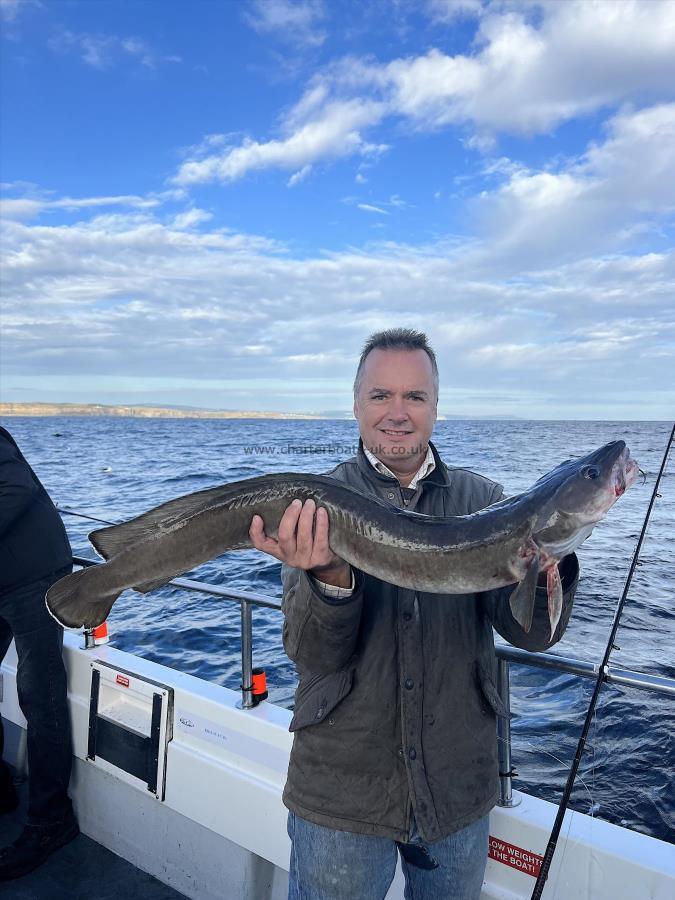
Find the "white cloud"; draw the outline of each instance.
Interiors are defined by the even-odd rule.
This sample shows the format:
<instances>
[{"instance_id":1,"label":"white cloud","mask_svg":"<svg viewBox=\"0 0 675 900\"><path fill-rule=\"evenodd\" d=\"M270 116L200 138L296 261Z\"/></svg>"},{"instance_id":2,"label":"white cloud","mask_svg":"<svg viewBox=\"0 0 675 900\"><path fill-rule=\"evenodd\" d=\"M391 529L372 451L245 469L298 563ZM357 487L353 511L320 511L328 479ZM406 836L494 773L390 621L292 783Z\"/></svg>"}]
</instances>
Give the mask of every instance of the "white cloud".
<instances>
[{"instance_id":1,"label":"white cloud","mask_svg":"<svg viewBox=\"0 0 675 900\"><path fill-rule=\"evenodd\" d=\"M81 33L74 33L68 30L64 30L52 36L48 42L50 49L56 52L67 52L74 50L80 53L83 61L92 67L102 70L111 65L115 49L119 50L120 42L118 38L110 36Z\"/></svg>"},{"instance_id":2,"label":"white cloud","mask_svg":"<svg viewBox=\"0 0 675 900\"><path fill-rule=\"evenodd\" d=\"M161 202L161 195L143 197L135 195L121 195L100 197L78 198L65 197L57 199L51 199L43 197L0 198L0 216L9 219L27 219L34 218L46 210L65 210L71 212L94 207L105 207L126 206L139 209L149 209L159 206Z\"/></svg>"},{"instance_id":3,"label":"white cloud","mask_svg":"<svg viewBox=\"0 0 675 900\"><path fill-rule=\"evenodd\" d=\"M213 218L212 213L198 208L192 208L184 212L175 216L172 222L172 226L177 229L182 230L187 229L210 220Z\"/></svg>"},{"instance_id":4,"label":"white cloud","mask_svg":"<svg viewBox=\"0 0 675 900\"><path fill-rule=\"evenodd\" d=\"M592 144L581 159L570 162L558 171L534 171L501 165L493 171L505 171L506 181L496 191L484 194L476 204L476 210L483 224L483 231L491 237L490 252L497 265L508 259L515 268L569 259L583 252L605 252L629 243L675 209L675 102L617 114L606 126L607 138L603 141Z\"/></svg>"},{"instance_id":5,"label":"white cloud","mask_svg":"<svg viewBox=\"0 0 675 900\"><path fill-rule=\"evenodd\" d=\"M179 186L214 181L227 182L241 177L251 171L264 168L298 169L312 164L315 160L323 158L335 158L356 153L366 154L380 152L383 148L365 143L360 134L361 127L370 124L381 114L382 108L377 103L354 101L334 102L327 106L320 117L301 126L286 138L262 143L247 138L239 147L228 147L224 152L201 159L190 159L182 165L174 180Z\"/></svg>"},{"instance_id":6,"label":"white cloud","mask_svg":"<svg viewBox=\"0 0 675 900\"><path fill-rule=\"evenodd\" d=\"M393 88L392 107L425 127L439 127L454 123L468 123L479 132L542 133L571 118L629 98L639 98L647 91L663 96L675 77L675 18L670 0L655 0L649 3L608 0L568 0L561 2L534 4L495 4L481 21L478 33L479 51L474 55L449 56L436 49L422 57L396 60L372 74ZM532 17L533 12L539 13L540 21Z\"/></svg>"},{"instance_id":7,"label":"white cloud","mask_svg":"<svg viewBox=\"0 0 675 900\"><path fill-rule=\"evenodd\" d=\"M431 17L433 22L450 23L454 23L456 19L476 17L480 16L483 10L483 5L482 0L427 0L425 8L426 13Z\"/></svg>"},{"instance_id":8,"label":"white cloud","mask_svg":"<svg viewBox=\"0 0 675 900\"><path fill-rule=\"evenodd\" d=\"M359 209L366 212L387 215L389 214L388 211L380 207L365 203L357 203L356 206Z\"/></svg>"},{"instance_id":9,"label":"white cloud","mask_svg":"<svg viewBox=\"0 0 675 900\"><path fill-rule=\"evenodd\" d=\"M52 226L6 221L3 231L3 384L21 385L31 372L32 378L118 375L122 348L125 371L140 387L159 377L190 379L190 383L246 384L250 393L261 383L281 392L272 407L307 409L306 384L320 369L327 393L348 395L353 366L366 333L395 323L428 329L438 350L445 396L459 397L470 385L471 397L494 396L472 411L506 409L531 415L564 414L572 397L582 395L606 415L662 415L675 398L661 383L662 363L674 349L675 327L672 298L675 281L675 255L667 252L629 255L577 253L574 260L560 266L534 265L514 278L507 262L498 271L487 243L480 255L471 241L416 247L391 243L296 260L281 246L259 236L233 233L208 226L202 210L187 210L167 224L161 208L95 215L69 225ZM612 131L607 143L648 126L626 121ZM317 335L330 334L331 349L317 347ZM198 218L205 227L191 231ZM652 407L642 405L648 393Z\"/></svg>"},{"instance_id":10,"label":"white cloud","mask_svg":"<svg viewBox=\"0 0 675 900\"><path fill-rule=\"evenodd\" d=\"M428 328L439 353L446 396L475 398L528 415L562 414L582 397L604 415L666 415L675 397L662 372L675 351L675 256L668 247L675 201L675 105L672 101L675 43L666 4L622 2L503 2L434 4L439 45L420 56L382 62L350 58L326 68L314 78L271 139L243 138L241 134L210 134L187 151L173 190L160 194L81 197L55 196L28 185L8 185L3 208L3 386L29 378L116 378L121 364L139 387L166 376L199 385L243 385L250 394L260 383L277 392L277 408L296 395L295 408L307 408L306 390L348 395L354 359L367 332L394 324ZM278 168L292 188L328 160L356 155L355 182L362 185L375 158L386 150L384 125L400 131L462 127L465 143L486 152L500 132L534 133L604 107L610 109L604 131L582 154L538 166L501 156L481 162L469 176L438 173L436 200L464 203L478 182L484 190L469 206L477 226L470 237L450 236L424 247L382 242L347 251L294 257L289 248L262 236L229 232L210 212L193 206L186 187L210 181L227 183L263 169ZM412 187L373 178L374 187L344 201L369 216L368 228L386 228L409 213ZM130 58L145 66L158 56L139 39L78 34L66 46L100 69ZM460 15L479 20L472 51L454 56L442 49L442 17L451 24ZM330 349L317 345L317 336L330 334ZM273 4L275 10L301 9L299 4Z\"/></svg>"},{"instance_id":11,"label":"white cloud","mask_svg":"<svg viewBox=\"0 0 675 900\"><path fill-rule=\"evenodd\" d=\"M355 196L351 195L342 198L341 202L349 206L353 206L365 212L383 215L391 215L391 213L409 207L409 204L397 195L391 195L388 200L382 200L370 198L368 203Z\"/></svg>"},{"instance_id":12,"label":"white cloud","mask_svg":"<svg viewBox=\"0 0 675 900\"><path fill-rule=\"evenodd\" d=\"M9 198L7 199L0 199L0 217L12 219L21 219L34 218L44 208L44 204L39 201L25 198L15 199Z\"/></svg>"},{"instance_id":13,"label":"white cloud","mask_svg":"<svg viewBox=\"0 0 675 900\"><path fill-rule=\"evenodd\" d=\"M121 49L132 56L137 57L142 64L150 67L154 67L155 61L152 53L145 42L137 38L125 38L120 41Z\"/></svg>"},{"instance_id":14,"label":"white cloud","mask_svg":"<svg viewBox=\"0 0 675 900\"><path fill-rule=\"evenodd\" d=\"M4 21L13 22L17 17L21 4L21 0L0 0L0 15Z\"/></svg>"},{"instance_id":15,"label":"white cloud","mask_svg":"<svg viewBox=\"0 0 675 900\"><path fill-rule=\"evenodd\" d=\"M13 24L17 19L22 11L29 7L40 7L43 5L37 0L0 0L0 19L7 24Z\"/></svg>"},{"instance_id":16,"label":"white cloud","mask_svg":"<svg viewBox=\"0 0 675 900\"><path fill-rule=\"evenodd\" d=\"M176 63L182 62L181 57L174 54L161 56L146 41L134 36L120 37L116 35L99 33L73 32L67 29L61 29L53 34L47 45L55 52L77 52L86 64L101 71L108 69L124 60L133 59L146 68L153 69L163 62Z\"/></svg>"},{"instance_id":17,"label":"white cloud","mask_svg":"<svg viewBox=\"0 0 675 900\"><path fill-rule=\"evenodd\" d=\"M324 4L319 0L251 0L248 10L244 13L244 20L259 33L273 35L285 42L316 48L325 42L326 34L319 26L326 16Z\"/></svg>"},{"instance_id":18,"label":"white cloud","mask_svg":"<svg viewBox=\"0 0 675 900\"><path fill-rule=\"evenodd\" d=\"M290 177L287 183L289 187L292 187L299 183L307 177L312 170L312 166L308 164L304 166Z\"/></svg>"},{"instance_id":19,"label":"white cloud","mask_svg":"<svg viewBox=\"0 0 675 900\"><path fill-rule=\"evenodd\" d=\"M382 144L369 143L364 133L390 121L402 120L410 127L424 131L458 126L468 130L467 145L484 152L493 148L496 134L507 133L530 135L549 132L565 121L629 101L638 102L671 99L675 82L675 18L672 0L593 0L566 0L562 2L501 2L487 5L480 16L474 52L451 55L436 46L421 56L400 58L384 63L350 57L332 64L315 76L296 105L286 114L284 137L266 141L247 140L228 146L224 152L184 162L175 180L182 184L240 178L256 168L297 168L323 160L383 149ZM477 4L435 4L435 13L479 12ZM276 9L276 3L263 3L261 9Z\"/></svg>"},{"instance_id":20,"label":"white cloud","mask_svg":"<svg viewBox=\"0 0 675 900\"><path fill-rule=\"evenodd\" d=\"M599 370L602 365L610 365L615 372L629 359L635 359L647 353L652 360L675 351L675 318L670 321L631 318L619 324L611 321L600 322L592 329L574 329L564 335L552 335L540 343L529 342L484 344L469 355L478 365L488 365L499 370L509 370L521 373L525 371L540 372L544 367L548 371L554 371L557 380L563 380L583 370L589 373ZM663 343L663 348L659 351L659 343Z\"/></svg>"}]
</instances>

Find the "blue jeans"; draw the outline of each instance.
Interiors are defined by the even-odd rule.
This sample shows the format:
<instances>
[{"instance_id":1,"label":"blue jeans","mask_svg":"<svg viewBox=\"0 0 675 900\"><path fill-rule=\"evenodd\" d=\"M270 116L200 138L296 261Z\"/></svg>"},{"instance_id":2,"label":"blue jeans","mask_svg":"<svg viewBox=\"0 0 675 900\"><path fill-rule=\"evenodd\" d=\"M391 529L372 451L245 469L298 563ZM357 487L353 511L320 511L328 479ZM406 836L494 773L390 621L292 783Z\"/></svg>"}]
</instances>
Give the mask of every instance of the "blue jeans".
<instances>
[{"instance_id":1,"label":"blue jeans","mask_svg":"<svg viewBox=\"0 0 675 900\"><path fill-rule=\"evenodd\" d=\"M485 817L442 840L429 844L424 843L414 825L408 844L398 844L391 839L334 830L310 823L291 812L288 818L288 831L292 844L289 879L289 900L384 900L395 874L398 848L406 883L405 900L479 900L487 860L488 846L489 816Z\"/></svg>"},{"instance_id":2,"label":"blue jeans","mask_svg":"<svg viewBox=\"0 0 675 900\"><path fill-rule=\"evenodd\" d=\"M33 825L45 825L61 821L72 815L72 805L67 793L72 763L71 729L67 701L66 673L62 657L63 630L47 611L44 598L47 590L58 578L70 572L70 567L60 573L14 589L0 596L0 663L14 636L17 653L17 690L20 707L27 721L27 752L29 772L29 798L27 822ZM0 719L0 749L2 745L2 723ZM4 766L0 754L0 766Z\"/></svg>"}]
</instances>

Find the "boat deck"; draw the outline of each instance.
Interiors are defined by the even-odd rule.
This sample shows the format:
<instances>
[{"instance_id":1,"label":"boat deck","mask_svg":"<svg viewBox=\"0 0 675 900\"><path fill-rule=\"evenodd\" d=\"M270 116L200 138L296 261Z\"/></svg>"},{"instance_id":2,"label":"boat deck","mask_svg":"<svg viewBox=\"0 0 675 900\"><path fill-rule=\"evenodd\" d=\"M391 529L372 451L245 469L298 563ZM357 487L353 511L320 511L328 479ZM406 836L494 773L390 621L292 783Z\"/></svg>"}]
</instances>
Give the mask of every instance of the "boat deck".
<instances>
[{"instance_id":1,"label":"boat deck","mask_svg":"<svg viewBox=\"0 0 675 900\"><path fill-rule=\"evenodd\" d=\"M76 839L55 853L39 868L24 877L0 884L0 894L8 900L118 900L122 897L126 900L184 900L184 896L131 864L81 833ZM0 846L4 847L15 839L21 831L27 800L27 783L16 786L22 802L14 813L0 816Z\"/></svg>"}]
</instances>

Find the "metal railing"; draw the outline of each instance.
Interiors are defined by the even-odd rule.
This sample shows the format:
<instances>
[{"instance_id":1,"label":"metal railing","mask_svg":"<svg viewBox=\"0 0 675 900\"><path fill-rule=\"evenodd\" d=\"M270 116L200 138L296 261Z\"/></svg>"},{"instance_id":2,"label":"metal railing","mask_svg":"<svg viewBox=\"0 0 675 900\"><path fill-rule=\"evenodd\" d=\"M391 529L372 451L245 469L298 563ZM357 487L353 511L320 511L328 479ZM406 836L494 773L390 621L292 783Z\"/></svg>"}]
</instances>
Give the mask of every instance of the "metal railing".
<instances>
[{"instance_id":1,"label":"metal railing","mask_svg":"<svg viewBox=\"0 0 675 900\"><path fill-rule=\"evenodd\" d=\"M498 717L497 726L500 787L499 805L506 807L516 806L519 801L513 797L512 780L514 775L511 752L510 705L510 665L514 663L531 667L547 669L590 679L597 679L599 666L573 658L543 653L535 653L511 646L498 644L495 648L498 661L497 686L508 715ZM252 696L253 645L252 607L260 607L281 610L280 602L265 596L249 592L245 592L186 578L176 578L169 582L171 586L207 594L241 604L241 648L242 692L241 709L252 709L256 704ZM610 684L621 685L675 697L675 679L652 675L612 666L604 669L603 680ZM74 562L82 566L99 565L99 561L75 555ZM92 646L91 633L85 630L85 647Z\"/></svg>"},{"instance_id":2,"label":"metal railing","mask_svg":"<svg viewBox=\"0 0 675 900\"><path fill-rule=\"evenodd\" d=\"M498 691L510 716L510 664L515 663L535 668L547 669L595 680L600 672L597 665L573 658L544 653L535 653L511 646L498 644L495 648L498 661ZM500 787L499 806L509 807L517 805L520 801L513 798L512 781L514 774L511 757L511 738L510 717L498 717L497 726ZM651 675L617 667L605 667L603 681L610 684L628 686L641 690L645 690L675 697L675 679Z\"/></svg>"},{"instance_id":3,"label":"metal railing","mask_svg":"<svg viewBox=\"0 0 675 900\"><path fill-rule=\"evenodd\" d=\"M244 592L196 580L179 577L171 580L167 585L211 595L240 604L241 620L241 663L242 679L241 690L242 696L241 705L242 709L251 709L256 705L252 693L253 670L252 653L253 640L252 619L252 606L264 607L281 611L281 603L266 596L248 592ZM73 560L75 564L85 567L102 564L97 560L74 555ZM85 645L87 649L93 646L92 631L84 630Z\"/></svg>"}]
</instances>

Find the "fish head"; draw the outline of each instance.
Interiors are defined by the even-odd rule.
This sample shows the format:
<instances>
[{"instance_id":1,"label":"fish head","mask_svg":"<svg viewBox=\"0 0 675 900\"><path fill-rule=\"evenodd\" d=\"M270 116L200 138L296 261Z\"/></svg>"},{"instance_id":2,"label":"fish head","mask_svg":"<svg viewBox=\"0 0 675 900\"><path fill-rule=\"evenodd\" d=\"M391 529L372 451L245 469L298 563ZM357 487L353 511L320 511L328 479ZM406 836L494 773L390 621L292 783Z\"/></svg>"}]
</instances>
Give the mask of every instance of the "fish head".
<instances>
[{"instance_id":1,"label":"fish head","mask_svg":"<svg viewBox=\"0 0 675 900\"><path fill-rule=\"evenodd\" d=\"M558 512L576 518L579 524L593 524L603 518L614 503L636 480L639 470L637 463L630 455L630 451L623 440L611 442L581 458L572 460L560 467L563 477L559 486L555 493L555 506Z\"/></svg>"}]
</instances>

